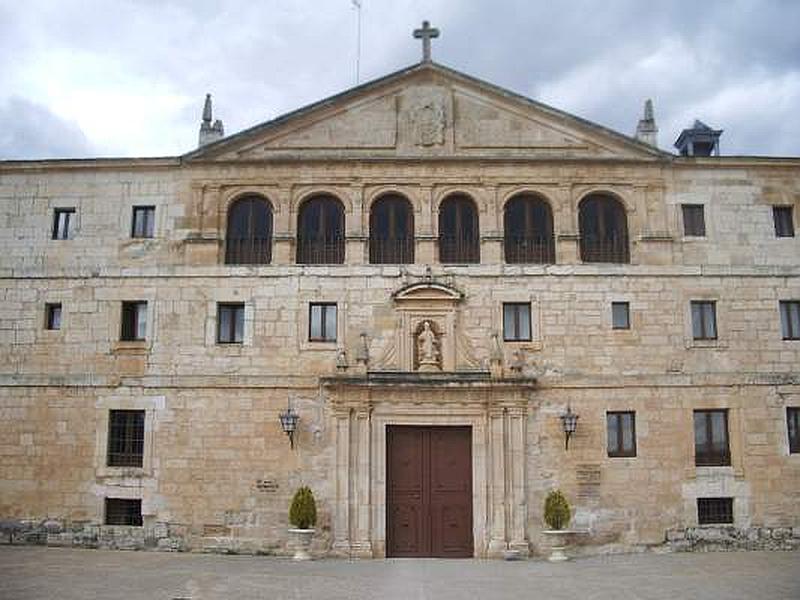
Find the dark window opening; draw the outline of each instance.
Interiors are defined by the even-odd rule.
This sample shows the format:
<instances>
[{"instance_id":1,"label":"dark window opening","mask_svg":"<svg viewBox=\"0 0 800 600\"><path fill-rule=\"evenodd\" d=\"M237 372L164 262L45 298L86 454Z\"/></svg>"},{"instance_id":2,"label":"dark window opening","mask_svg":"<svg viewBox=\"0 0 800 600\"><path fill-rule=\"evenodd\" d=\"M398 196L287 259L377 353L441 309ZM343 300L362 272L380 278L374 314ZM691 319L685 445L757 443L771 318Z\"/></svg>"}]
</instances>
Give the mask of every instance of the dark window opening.
<instances>
[{"instance_id":1,"label":"dark window opening","mask_svg":"<svg viewBox=\"0 0 800 600\"><path fill-rule=\"evenodd\" d=\"M145 410L110 410L109 415L109 422L107 456L107 465L114 467L143 467Z\"/></svg>"},{"instance_id":2,"label":"dark window opening","mask_svg":"<svg viewBox=\"0 0 800 600\"><path fill-rule=\"evenodd\" d=\"M683 204L682 209L684 229L684 235L702 237L706 235L706 231L704 217L704 206L701 204Z\"/></svg>"},{"instance_id":3,"label":"dark window opening","mask_svg":"<svg viewBox=\"0 0 800 600\"><path fill-rule=\"evenodd\" d=\"M146 337L147 311L147 302L143 301L135 301L131 302L122 302L122 308L121 341L143 341Z\"/></svg>"},{"instance_id":4,"label":"dark window opening","mask_svg":"<svg viewBox=\"0 0 800 600\"><path fill-rule=\"evenodd\" d=\"M785 340L796 340L800 339L800 301L780 301L779 305L780 309L780 314L782 338Z\"/></svg>"},{"instance_id":5,"label":"dark window opening","mask_svg":"<svg viewBox=\"0 0 800 600\"><path fill-rule=\"evenodd\" d=\"M533 195L527 194L514 197L506 204L504 215L504 247L505 259L507 263L555 263L555 248L553 232L553 221L551 209L547 202Z\"/></svg>"},{"instance_id":6,"label":"dark window opening","mask_svg":"<svg viewBox=\"0 0 800 600\"><path fill-rule=\"evenodd\" d=\"M531 326L531 310L530 303L503 303L503 329L505 341L529 341L532 339Z\"/></svg>"},{"instance_id":7,"label":"dark window opening","mask_svg":"<svg viewBox=\"0 0 800 600\"><path fill-rule=\"evenodd\" d=\"M793 206L773 206L773 217L776 237L794 237L795 235L793 217Z\"/></svg>"},{"instance_id":8,"label":"dark window opening","mask_svg":"<svg viewBox=\"0 0 800 600\"><path fill-rule=\"evenodd\" d=\"M478 215L474 204L470 198L463 194L454 194L445 199L441 204L439 212L439 259L441 263L480 263L480 244Z\"/></svg>"},{"instance_id":9,"label":"dark window opening","mask_svg":"<svg viewBox=\"0 0 800 600\"><path fill-rule=\"evenodd\" d=\"M217 342L223 344L241 344L243 341L244 325L244 303L226 303L218 305L218 329Z\"/></svg>"},{"instance_id":10,"label":"dark window opening","mask_svg":"<svg viewBox=\"0 0 800 600\"><path fill-rule=\"evenodd\" d=\"M300 209L298 217L297 263L302 264L343 264L345 254L344 211L340 202L332 196L317 196L303 203Z\"/></svg>"},{"instance_id":11,"label":"dark window opening","mask_svg":"<svg viewBox=\"0 0 800 600\"><path fill-rule=\"evenodd\" d=\"M150 238L154 237L154 230L155 206L133 206L132 229L131 236L134 238Z\"/></svg>"},{"instance_id":12,"label":"dark window opening","mask_svg":"<svg viewBox=\"0 0 800 600\"><path fill-rule=\"evenodd\" d=\"M713 340L717 339L717 331L715 305L715 301L691 301L691 308L692 330L693 339L698 340Z\"/></svg>"},{"instance_id":13,"label":"dark window opening","mask_svg":"<svg viewBox=\"0 0 800 600\"><path fill-rule=\"evenodd\" d=\"M612 329L630 329L630 325L629 302L612 302Z\"/></svg>"},{"instance_id":14,"label":"dark window opening","mask_svg":"<svg viewBox=\"0 0 800 600\"><path fill-rule=\"evenodd\" d=\"M383 197L376 201L371 208L370 215L369 258L371 264L410 264L414 262L414 220L412 207L406 199L398 195L391 194Z\"/></svg>"},{"instance_id":15,"label":"dark window opening","mask_svg":"<svg viewBox=\"0 0 800 600\"><path fill-rule=\"evenodd\" d=\"M694 410L695 461L696 466L730 466L731 462L729 446L728 429L728 410Z\"/></svg>"},{"instance_id":16,"label":"dark window opening","mask_svg":"<svg viewBox=\"0 0 800 600\"><path fill-rule=\"evenodd\" d=\"M57 240L66 240L71 239L72 235L73 219L75 212L75 208L56 208L54 211L53 227L52 232L52 239Z\"/></svg>"},{"instance_id":17,"label":"dark window opening","mask_svg":"<svg viewBox=\"0 0 800 600\"><path fill-rule=\"evenodd\" d=\"M105 525L130 526L142 526L143 522L141 508L141 499L134 499L105 498Z\"/></svg>"},{"instance_id":18,"label":"dark window opening","mask_svg":"<svg viewBox=\"0 0 800 600\"><path fill-rule=\"evenodd\" d=\"M592 195L581 201L579 209L580 242L581 258L582 262L597 262L626 263L630 262L626 213L621 203L612 197L603 195Z\"/></svg>"},{"instance_id":19,"label":"dark window opening","mask_svg":"<svg viewBox=\"0 0 800 600\"><path fill-rule=\"evenodd\" d=\"M789 453L800 453L800 407L787 407L787 424L789 444Z\"/></svg>"},{"instance_id":20,"label":"dark window opening","mask_svg":"<svg viewBox=\"0 0 800 600\"><path fill-rule=\"evenodd\" d=\"M228 211L225 247L225 264L267 264L271 263L272 243L272 229L273 221L271 205L260 196L246 196L235 201L230 207Z\"/></svg>"},{"instance_id":21,"label":"dark window opening","mask_svg":"<svg viewBox=\"0 0 800 600\"><path fill-rule=\"evenodd\" d=\"M311 303L309 311L309 341L331 342L335 342L337 338L337 308L336 304L330 303Z\"/></svg>"},{"instance_id":22,"label":"dark window opening","mask_svg":"<svg viewBox=\"0 0 800 600\"><path fill-rule=\"evenodd\" d=\"M636 457L635 412L629 411L627 412L607 412L607 451L609 457Z\"/></svg>"},{"instance_id":23,"label":"dark window opening","mask_svg":"<svg viewBox=\"0 0 800 600\"><path fill-rule=\"evenodd\" d=\"M47 330L58 330L61 328L62 312L62 303L47 303L45 311L45 326Z\"/></svg>"},{"instance_id":24,"label":"dark window opening","mask_svg":"<svg viewBox=\"0 0 800 600\"><path fill-rule=\"evenodd\" d=\"M715 524L733 524L733 498L697 498L698 525Z\"/></svg>"}]
</instances>

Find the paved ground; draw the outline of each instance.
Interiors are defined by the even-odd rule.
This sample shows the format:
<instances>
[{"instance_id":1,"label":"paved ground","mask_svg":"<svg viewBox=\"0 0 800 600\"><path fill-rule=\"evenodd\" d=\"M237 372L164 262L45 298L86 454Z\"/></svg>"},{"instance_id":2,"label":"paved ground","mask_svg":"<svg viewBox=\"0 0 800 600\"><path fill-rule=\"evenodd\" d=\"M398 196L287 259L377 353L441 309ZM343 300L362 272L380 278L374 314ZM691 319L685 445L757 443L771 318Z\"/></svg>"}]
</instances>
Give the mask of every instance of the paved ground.
<instances>
[{"instance_id":1,"label":"paved ground","mask_svg":"<svg viewBox=\"0 0 800 600\"><path fill-rule=\"evenodd\" d=\"M561 564L532 561L425 560L405 559L361 561L321 560L308 563L294 563L289 560L260 557L87 550L0 546L0 600L55 599L195 600L302 599L456 599L460 600L505 598L526 599L651 599L800 600L800 553L728 553L608 556L577 560Z\"/></svg>"}]
</instances>

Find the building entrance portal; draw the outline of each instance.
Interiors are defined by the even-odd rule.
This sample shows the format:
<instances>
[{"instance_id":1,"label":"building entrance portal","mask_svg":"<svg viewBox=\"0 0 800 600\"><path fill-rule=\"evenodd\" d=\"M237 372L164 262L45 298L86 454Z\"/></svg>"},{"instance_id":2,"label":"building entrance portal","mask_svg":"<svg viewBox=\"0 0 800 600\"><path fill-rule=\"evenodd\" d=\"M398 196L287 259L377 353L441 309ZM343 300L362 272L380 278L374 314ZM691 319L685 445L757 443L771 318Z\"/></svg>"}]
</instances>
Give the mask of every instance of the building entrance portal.
<instances>
[{"instance_id":1,"label":"building entrance portal","mask_svg":"<svg viewBox=\"0 0 800 600\"><path fill-rule=\"evenodd\" d=\"M386 499L386 554L390 557L425 557L464 558L473 556L472 487L472 466L471 427L428 427L388 425L386 433L386 474L387 478Z\"/></svg>"}]
</instances>

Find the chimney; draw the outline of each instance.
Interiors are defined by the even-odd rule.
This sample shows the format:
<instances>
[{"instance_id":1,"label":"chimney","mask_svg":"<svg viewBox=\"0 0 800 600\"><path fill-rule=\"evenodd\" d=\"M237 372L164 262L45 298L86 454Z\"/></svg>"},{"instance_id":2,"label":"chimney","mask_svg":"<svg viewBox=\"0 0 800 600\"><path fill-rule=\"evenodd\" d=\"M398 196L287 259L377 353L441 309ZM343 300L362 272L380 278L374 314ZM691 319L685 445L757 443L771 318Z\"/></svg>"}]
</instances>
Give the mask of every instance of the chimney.
<instances>
[{"instance_id":1,"label":"chimney","mask_svg":"<svg viewBox=\"0 0 800 600\"><path fill-rule=\"evenodd\" d=\"M674 145L682 156L719 156L719 139L724 130L715 130L699 120L695 120L691 128L684 129L679 136Z\"/></svg>"},{"instance_id":2,"label":"chimney","mask_svg":"<svg viewBox=\"0 0 800 600\"><path fill-rule=\"evenodd\" d=\"M212 105L211 94L206 94L204 106L202 114L202 122L200 126L198 141L198 148L221 139L224 137L224 129L222 121L218 119L212 123L213 114L212 113Z\"/></svg>"},{"instance_id":3,"label":"chimney","mask_svg":"<svg viewBox=\"0 0 800 600\"><path fill-rule=\"evenodd\" d=\"M658 147L657 136L658 132L658 128L655 122L652 99L646 99L644 106L644 114L643 118L639 120L636 130L635 137L638 141L642 142L656 148Z\"/></svg>"}]
</instances>

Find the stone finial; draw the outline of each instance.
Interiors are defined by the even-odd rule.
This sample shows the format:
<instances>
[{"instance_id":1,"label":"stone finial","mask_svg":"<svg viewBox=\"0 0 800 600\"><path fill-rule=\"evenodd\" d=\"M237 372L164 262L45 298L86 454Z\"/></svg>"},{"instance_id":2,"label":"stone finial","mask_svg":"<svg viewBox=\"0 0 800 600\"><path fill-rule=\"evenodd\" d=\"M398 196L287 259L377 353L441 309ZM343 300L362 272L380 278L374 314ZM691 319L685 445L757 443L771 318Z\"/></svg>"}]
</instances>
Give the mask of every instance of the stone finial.
<instances>
[{"instance_id":1,"label":"stone finial","mask_svg":"<svg viewBox=\"0 0 800 600\"><path fill-rule=\"evenodd\" d=\"M367 366L369 362L369 350L367 336L365 332L360 333L360 339L358 349L356 356L356 362L365 366Z\"/></svg>"},{"instance_id":2,"label":"stone finial","mask_svg":"<svg viewBox=\"0 0 800 600\"><path fill-rule=\"evenodd\" d=\"M336 357L336 367L337 371L341 372L345 372L349 367L346 350L342 348L337 351Z\"/></svg>"},{"instance_id":3,"label":"stone finial","mask_svg":"<svg viewBox=\"0 0 800 600\"><path fill-rule=\"evenodd\" d=\"M513 353L513 358L510 365L510 369L514 375L518 376L522 375L525 364L525 358L523 350L518 350Z\"/></svg>"},{"instance_id":4,"label":"stone finial","mask_svg":"<svg viewBox=\"0 0 800 600\"><path fill-rule=\"evenodd\" d=\"M202 147L208 144L216 141L224 137L224 127L222 121L218 119L212 123L213 116L211 94L206 94L202 116L198 140L198 147Z\"/></svg>"},{"instance_id":5,"label":"stone finial","mask_svg":"<svg viewBox=\"0 0 800 600\"><path fill-rule=\"evenodd\" d=\"M423 53L422 62L431 62L431 39L439 37L440 33L437 28L431 28L429 21L425 20L422 24L422 27L413 31L413 37L417 39L422 39L422 43Z\"/></svg>"},{"instance_id":6,"label":"stone finial","mask_svg":"<svg viewBox=\"0 0 800 600\"><path fill-rule=\"evenodd\" d=\"M499 337L497 333L493 333L491 337L491 345L489 361L489 367L491 378L498 379L503 376L503 364L504 356L502 348L499 341Z\"/></svg>"},{"instance_id":7,"label":"stone finial","mask_svg":"<svg viewBox=\"0 0 800 600\"><path fill-rule=\"evenodd\" d=\"M657 139L658 129L654 116L653 104L651 99L646 99L644 106L644 113L643 118L639 120L637 127L635 136L637 140L656 148L658 147Z\"/></svg>"}]
</instances>

